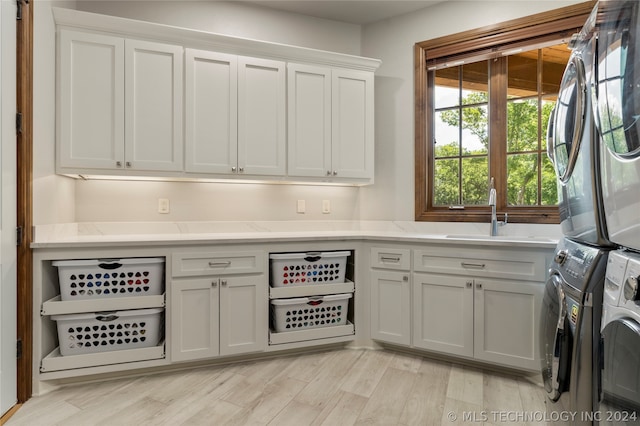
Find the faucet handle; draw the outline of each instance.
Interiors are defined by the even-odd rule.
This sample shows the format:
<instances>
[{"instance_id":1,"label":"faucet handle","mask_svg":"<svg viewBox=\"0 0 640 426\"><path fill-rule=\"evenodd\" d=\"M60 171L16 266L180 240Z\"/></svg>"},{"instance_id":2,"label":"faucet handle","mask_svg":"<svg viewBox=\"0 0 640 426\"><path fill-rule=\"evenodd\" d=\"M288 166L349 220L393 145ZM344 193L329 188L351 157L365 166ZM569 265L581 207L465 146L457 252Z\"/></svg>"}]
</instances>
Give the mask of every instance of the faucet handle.
<instances>
[{"instance_id":1,"label":"faucet handle","mask_svg":"<svg viewBox=\"0 0 640 426\"><path fill-rule=\"evenodd\" d=\"M507 224L508 222L508 213L505 212L504 215L504 221L497 222L499 223L499 225L503 226Z\"/></svg>"}]
</instances>

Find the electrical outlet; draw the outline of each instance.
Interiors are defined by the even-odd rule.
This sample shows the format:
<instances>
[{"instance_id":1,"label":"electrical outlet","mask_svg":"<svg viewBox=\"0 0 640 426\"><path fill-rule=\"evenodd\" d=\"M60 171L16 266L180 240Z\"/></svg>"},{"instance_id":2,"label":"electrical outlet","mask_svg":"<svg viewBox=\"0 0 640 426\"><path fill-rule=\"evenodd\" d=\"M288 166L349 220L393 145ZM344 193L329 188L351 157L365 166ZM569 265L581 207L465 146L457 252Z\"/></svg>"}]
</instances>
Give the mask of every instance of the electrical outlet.
<instances>
[{"instance_id":1,"label":"electrical outlet","mask_svg":"<svg viewBox=\"0 0 640 426\"><path fill-rule=\"evenodd\" d=\"M306 205L305 200L297 200L297 210L296 210L298 214L304 214L306 210Z\"/></svg>"},{"instance_id":2,"label":"electrical outlet","mask_svg":"<svg viewBox=\"0 0 640 426\"><path fill-rule=\"evenodd\" d=\"M159 200L158 198L158 213L163 214L168 214L170 211L170 204L169 199L164 198L160 198Z\"/></svg>"},{"instance_id":3,"label":"electrical outlet","mask_svg":"<svg viewBox=\"0 0 640 426\"><path fill-rule=\"evenodd\" d=\"M330 200L323 200L322 203L322 212L323 214L327 214L331 213L331 205Z\"/></svg>"}]
</instances>

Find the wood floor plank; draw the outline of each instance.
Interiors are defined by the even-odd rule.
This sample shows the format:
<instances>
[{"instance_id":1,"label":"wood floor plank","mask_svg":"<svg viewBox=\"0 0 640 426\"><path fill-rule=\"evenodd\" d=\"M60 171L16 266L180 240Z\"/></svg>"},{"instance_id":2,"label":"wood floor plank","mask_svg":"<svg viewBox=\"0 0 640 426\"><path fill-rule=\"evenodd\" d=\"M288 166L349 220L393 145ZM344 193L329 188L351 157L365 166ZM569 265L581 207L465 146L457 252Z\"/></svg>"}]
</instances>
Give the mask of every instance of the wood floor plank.
<instances>
[{"instance_id":1,"label":"wood floor plank","mask_svg":"<svg viewBox=\"0 0 640 426\"><path fill-rule=\"evenodd\" d=\"M179 423L169 423L174 425L195 426L211 426L212 424L221 425L233 425L232 420L243 408L222 400L216 400L197 411L194 415L190 417L183 422Z\"/></svg>"},{"instance_id":2,"label":"wood floor plank","mask_svg":"<svg viewBox=\"0 0 640 426\"><path fill-rule=\"evenodd\" d=\"M340 387L341 390L367 397L371 396L393 358L394 354L388 352L371 350L364 351L362 355L350 370L348 375L342 383Z\"/></svg>"},{"instance_id":3,"label":"wood floor plank","mask_svg":"<svg viewBox=\"0 0 640 426\"><path fill-rule=\"evenodd\" d=\"M453 365L450 373L446 396L450 398L476 405L482 407L483 405L483 374L481 370L476 368L458 365Z\"/></svg>"},{"instance_id":4,"label":"wood floor plank","mask_svg":"<svg viewBox=\"0 0 640 426\"><path fill-rule=\"evenodd\" d=\"M73 416L81 412L81 409L64 401L51 401L51 403L35 404L28 404L32 401L30 400L8 420L7 424L14 426L51 426L59 424L64 420Z\"/></svg>"},{"instance_id":5,"label":"wood floor plank","mask_svg":"<svg viewBox=\"0 0 640 426\"><path fill-rule=\"evenodd\" d=\"M162 409L159 410L147 421L154 426L172 426L181 424L190 418L197 415L204 408L212 406L222 402L227 403L218 399L227 393L245 378L230 371L225 370L204 386L200 388L190 388L182 386L178 384L173 389L177 397L169 403L165 403Z\"/></svg>"},{"instance_id":6,"label":"wood floor plank","mask_svg":"<svg viewBox=\"0 0 640 426\"><path fill-rule=\"evenodd\" d=\"M522 412L523 408L522 401L520 397L520 390L517 381L512 377L496 373L498 374L483 374L483 406L486 411L505 411Z\"/></svg>"},{"instance_id":7,"label":"wood floor plank","mask_svg":"<svg viewBox=\"0 0 640 426\"><path fill-rule=\"evenodd\" d=\"M308 383L289 378L282 378L267 383L260 395L253 400L251 404L247 405L234 416L231 420L233 424L254 425L262 425L267 424L275 418L293 399Z\"/></svg>"},{"instance_id":8,"label":"wood floor plank","mask_svg":"<svg viewBox=\"0 0 640 426\"><path fill-rule=\"evenodd\" d=\"M442 425L458 425L483 424L484 415L483 406L479 404L476 404L452 398L446 398L440 423Z\"/></svg>"},{"instance_id":9,"label":"wood floor plank","mask_svg":"<svg viewBox=\"0 0 640 426\"><path fill-rule=\"evenodd\" d=\"M97 426L130 425L139 425L150 424L145 421L163 407L163 403L145 397L134 401L130 404L121 408L121 409L112 411L111 415L106 416L99 421L92 423L85 423L83 425L91 424ZM69 420L65 420L65 424L75 424L73 418ZM109 404L108 399L105 399L105 405ZM84 423L78 423L80 425Z\"/></svg>"},{"instance_id":10,"label":"wood floor plank","mask_svg":"<svg viewBox=\"0 0 640 426\"><path fill-rule=\"evenodd\" d=\"M277 377L288 377L303 381L310 382L316 377L323 368L326 368L325 364L330 357L330 353L326 351L315 353L303 354L296 356L288 357L286 365Z\"/></svg>"},{"instance_id":11,"label":"wood floor plank","mask_svg":"<svg viewBox=\"0 0 640 426\"><path fill-rule=\"evenodd\" d=\"M407 396L407 400L398 423L400 425L414 425L418 426L440 425L445 405L447 392L447 388L451 371L451 364L438 361L426 361L421 363L413 387Z\"/></svg>"},{"instance_id":12,"label":"wood floor plank","mask_svg":"<svg viewBox=\"0 0 640 426\"><path fill-rule=\"evenodd\" d=\"M398 423L401 416L409 394L414 385L416 379L416 375L407 371L390 368L388 368L381 379L357 420L356 425L374 424L381 425L394 425Z\"/></svg>"},{"instance_id":13,"label":"wood floor plank","mask_svg":"<svg viewBox=\"0 0 640 426\"><path fill-rule=\"evenodd\" d=\"M322 369L316 377L296 396L295 401L316 407L323 408L335 393L339 391L343 381L348 377L354 366L363 354L363 351L342 350L338 350L330 354L325 364L326 368Z\"/></svg>"},{"instance_id":14,"label":"wood floor plank","mask_svg":"<svg viewBox=\"0 0 640 426\"><path fill-rule=\"evenodd\" d=\"M322 408L315 406L313 406L294 400L285 407L272 421L267 424L270 426L305 426L310 425L320 412Z\"/></svg>"},{"instance_id":15,"label":"wood floor plank","mask_svg":"<svg viewBox=\"0 0 640 426\"><path fill-rule=\"evenodd\" d=\"M417 373L420 369L422 365L423 358L419 356L401 353L394 353L389 367L412 372Z\"/></svg>"},{"instance_id":16,"label":"wood floor plank","mask_svg":"<svg viewBox=\"0 0 640 426\"><path fill-rule=\"evenodd\" d=\"M312 423L312 426L346 426L355 424L362 410L369 399L362 396L343 391L335 392L333 397L329 400L322 411Z\"/></svg>"}]
</instances>

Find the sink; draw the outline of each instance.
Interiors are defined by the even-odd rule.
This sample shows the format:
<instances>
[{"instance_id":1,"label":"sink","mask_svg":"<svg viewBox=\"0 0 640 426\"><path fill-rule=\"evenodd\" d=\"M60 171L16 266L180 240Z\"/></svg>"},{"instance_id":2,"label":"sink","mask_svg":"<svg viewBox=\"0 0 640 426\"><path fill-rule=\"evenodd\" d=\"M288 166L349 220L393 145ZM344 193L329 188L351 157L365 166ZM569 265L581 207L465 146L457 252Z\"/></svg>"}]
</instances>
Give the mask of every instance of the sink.
<instances>
[{"instance_id":1,"label":"sink","mask_svg":"<svg viewBox=\"0 0 640 426\"><path fill-rule=\"evenodd\" d=\"M495 236L472 234L464 235L466 234L449 234L444 237L450 239L471 240L502 241L510 241L541 242L556 242L553 239L544 237L530 236Z\"/></svg>"}]
</instances>

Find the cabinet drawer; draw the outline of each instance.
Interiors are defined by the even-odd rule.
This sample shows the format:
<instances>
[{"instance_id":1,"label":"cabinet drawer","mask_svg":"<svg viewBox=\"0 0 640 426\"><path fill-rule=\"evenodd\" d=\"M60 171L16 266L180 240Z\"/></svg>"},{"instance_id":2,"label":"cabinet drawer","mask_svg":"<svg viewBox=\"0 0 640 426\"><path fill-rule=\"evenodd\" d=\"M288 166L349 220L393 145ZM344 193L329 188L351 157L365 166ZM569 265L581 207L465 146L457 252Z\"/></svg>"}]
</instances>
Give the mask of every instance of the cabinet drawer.
<instances>
[{"instance_id":1,"label":"cabinet drawer","mask_svg":"<svg viewBox=\"0 0 640 426\"><path fill-rule=\"evenodd\" d=\"M452 250L425 249L423 250L414 250L414 271L466 275L472 275L476 277L483 277L487 276L500 278L544 282L546 278L545 258L544 254L526 250L522 251L511 250L507 251L495 250L457 250L454 254Z\"/></svg>"},{"instance_id":2,"label":"cabinet drawer","mask_svg":"<svg viewBox=\"0 0 640 426\"><path fill-rule=\"evenodd\" d=\"M378 268L409 271L411 267L411 250L407 249L387 248L381 248L373 247L371 250L371 268Z\"/></svg>"},{"instance_id":3,"label":"cabinet drawer","mask_svg":"<svg viewBox=\"0 0 640 426\"><path fill-rule=\"evenodd\" d=\"M259 251L249 251L245 252L210 252L176 253L173 256L172 265L173 277L188 276L217 275L255 273L265 273L264 253Z\"/></svg>"}]
</instances>

